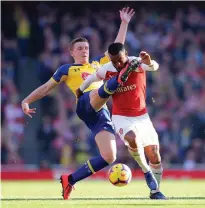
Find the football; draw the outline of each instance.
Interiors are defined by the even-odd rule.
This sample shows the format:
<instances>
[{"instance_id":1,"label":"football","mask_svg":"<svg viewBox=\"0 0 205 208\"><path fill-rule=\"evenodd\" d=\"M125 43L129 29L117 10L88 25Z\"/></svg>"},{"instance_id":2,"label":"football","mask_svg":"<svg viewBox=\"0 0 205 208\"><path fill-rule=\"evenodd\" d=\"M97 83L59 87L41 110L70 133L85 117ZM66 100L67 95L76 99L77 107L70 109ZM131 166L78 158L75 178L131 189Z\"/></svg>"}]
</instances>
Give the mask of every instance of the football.
<instances>
[{"instance_id":1,"label":"football","mask_svg":"<svg viewBox=\"0 0 205 208\"><path fill-rule=\"evenodd\" d=\"M127 165L119 163L120 164L116 164L111 167L108 173L109 181L114 185L118 187L121 187L126 185L130 182L132 177L132 173L130 169Z\"/></svg>"}]
</instances>

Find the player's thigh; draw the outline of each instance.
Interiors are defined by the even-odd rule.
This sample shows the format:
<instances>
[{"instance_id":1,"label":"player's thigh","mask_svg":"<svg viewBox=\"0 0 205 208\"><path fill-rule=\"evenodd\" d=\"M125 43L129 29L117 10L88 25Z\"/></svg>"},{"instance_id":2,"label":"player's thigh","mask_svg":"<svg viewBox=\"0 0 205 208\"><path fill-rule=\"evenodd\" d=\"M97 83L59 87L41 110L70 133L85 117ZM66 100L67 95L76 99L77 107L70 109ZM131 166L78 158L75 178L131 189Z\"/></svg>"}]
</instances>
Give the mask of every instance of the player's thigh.
<instances>
[{"instance_id":1,"label":"player's thigh","mask_svg":"<svg viewBox=\"0 0 205 208\"><path fill-rule=\"evenodd\" d=\"M109 163L111 163L115 161L117 152L116 143L115 135L114 134L109 132L110 131L102 130L95 136L95 140L99 149L101 156Z\"/></svg>"},{"instance_id":2,"label":"player's thigh","mask_svg":"<svg viewBox=\"0 0 205 208\"><path fill-rule=\"evenodd\" d=\"M151 163L155 164L159 162L161 160L159 152L159 144L158 135L148 115L148 113L140 118L137 126L139 133L139 138L142 142L142 146L143 144L145 154L148 158Z\"/></svg>"},{"instance_id":3,"label":"player's thigh","mask_svg":"<svg viewBox=\"0 0 205 208\"><path fill-rule=\"evenodd\" d=\"M105 103L110 99L108 98L101 98L98 93L98 90L92 90L90 93L90 103L94 110L95 108L95 111L100 111L98 110L102 109L103 105L107 104Z\"/></svg>"},{"instance_id":4,"label":"player's thigh","mask_svg":"<svg viewBox=\"0 0 205 208\"><path fill-rule=\"evenodd\" d=\"M141 117L137 118L136 125L135 125L138 132L138 138L142 143L143 147L149 146L152 145L159 145L158 135L148 115L149 114L144 114L146 115L140 116Z\"/></svg>"},{"instance_id":5,"label":"player's thigh","mask_svg":"<svg viewBox=\"0 0 205 208\"><path fill-rule=\"evenodd\" d=\"M129 144L127 140L124 138L130 134L131 134L131 137L135 137L136 136L137 138L137 134L136 129L133 122L131 118L126 117L124 116L114 115L113 114L112 119L115 129L116 133L118 134L120 138L124 143L127 146L129 146Z\"/></svg>"}]
</instances>

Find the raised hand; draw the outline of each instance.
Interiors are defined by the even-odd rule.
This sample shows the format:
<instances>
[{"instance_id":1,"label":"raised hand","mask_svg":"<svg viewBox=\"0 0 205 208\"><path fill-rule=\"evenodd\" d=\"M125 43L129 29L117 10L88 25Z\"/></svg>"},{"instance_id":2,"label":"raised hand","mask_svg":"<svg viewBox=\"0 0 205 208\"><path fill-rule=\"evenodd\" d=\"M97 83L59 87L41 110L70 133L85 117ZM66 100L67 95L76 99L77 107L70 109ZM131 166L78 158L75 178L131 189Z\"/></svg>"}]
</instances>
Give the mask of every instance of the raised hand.
<instances>
[{"instance_id":1,"label":"raised hand","mask_svg":"<svg viewBox=\"0 0 205 208\"><path fill-rule=\"evenodd\" d=\"M36 112L36 108L30 109L28 103L22 103L21 105L23 112L31 118L32 118L32 115L30 114L34 114Z\"/></svg>"},{"instance_id":2,"label":"raised hand","mask_svg":"<svg viewBox=\"0 0 205 208\"><path fill-rule=\"evenodd\" d=\"M139 55L142 60L142 64L143 63L147 65L151 65L152 61L151 63L151 58L149 54L147 52L143 51L141 51Z\"/></svg>"},{"instance_id":3,"label":"raised hand","mask_svg":"<svg viewBox=\"0 0 205 208\"><path fill-rule=\"evenodd\" d=\"M120 17L122 22L129 23L132 17L135 13L134 9L130 9L129 7L126 7L121 10L120 11Z\"/></svg>"}]
</instances>

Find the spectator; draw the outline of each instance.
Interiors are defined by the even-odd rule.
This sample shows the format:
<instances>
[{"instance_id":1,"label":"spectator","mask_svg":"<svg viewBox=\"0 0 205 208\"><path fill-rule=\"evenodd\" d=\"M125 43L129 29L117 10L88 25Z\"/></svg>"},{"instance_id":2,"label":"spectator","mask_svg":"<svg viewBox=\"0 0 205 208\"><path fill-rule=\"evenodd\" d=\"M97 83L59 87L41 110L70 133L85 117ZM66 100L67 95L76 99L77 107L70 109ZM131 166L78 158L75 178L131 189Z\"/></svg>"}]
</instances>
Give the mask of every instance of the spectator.
<instances>
[{"instance_id":1,"label":"spectator","mask_svg":"<svg viewBox=\"0 0 205 208\"><path fill-rule=\"evenodd\" d=\"M23 7L17 6L15 9L15 18L17 25L17 34L16 34L18 39L18 43L20 51L20 53L22 57L27 56L28 52L28 47L29 41L31 30L30 22L28 18L26 13L25 12L22 8Z\"/></svg>"}]
</instances>

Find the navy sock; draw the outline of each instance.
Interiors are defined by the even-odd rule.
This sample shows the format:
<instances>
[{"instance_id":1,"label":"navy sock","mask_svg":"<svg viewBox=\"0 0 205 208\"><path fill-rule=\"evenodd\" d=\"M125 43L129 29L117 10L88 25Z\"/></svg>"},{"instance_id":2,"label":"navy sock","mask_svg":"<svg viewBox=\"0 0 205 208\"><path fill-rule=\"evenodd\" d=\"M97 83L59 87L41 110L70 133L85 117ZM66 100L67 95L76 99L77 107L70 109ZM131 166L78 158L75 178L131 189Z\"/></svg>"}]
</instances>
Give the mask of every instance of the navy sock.
<instances>
[{"instance_id":1,"label":"navy sock","mask_svg":"<svg viewBox=\"0 0 205 208\"><path fill-rule=\"evenodd\" d=\"M77 170L69 176L68 180L71 185L73 185L77 182L83 179L88 177L98 171L109 165L101 156L99 156L94 158L93 158L89 160L82 166Z\"/></svg>"},{"instance_id":2,"label":"navy sock","mask_svg":"<svg viewBox=\"0 0 205 208\"><path fill-rule=\"evenodd\" d=\"M109 80L104 83L98 90L98 93L101 98L107 98L113 94L114 94L115 91L118 87L120 85L117 80L118 80L118 77L116 76L114 77L113 77Z\"/></svg>"}]
</instances>

